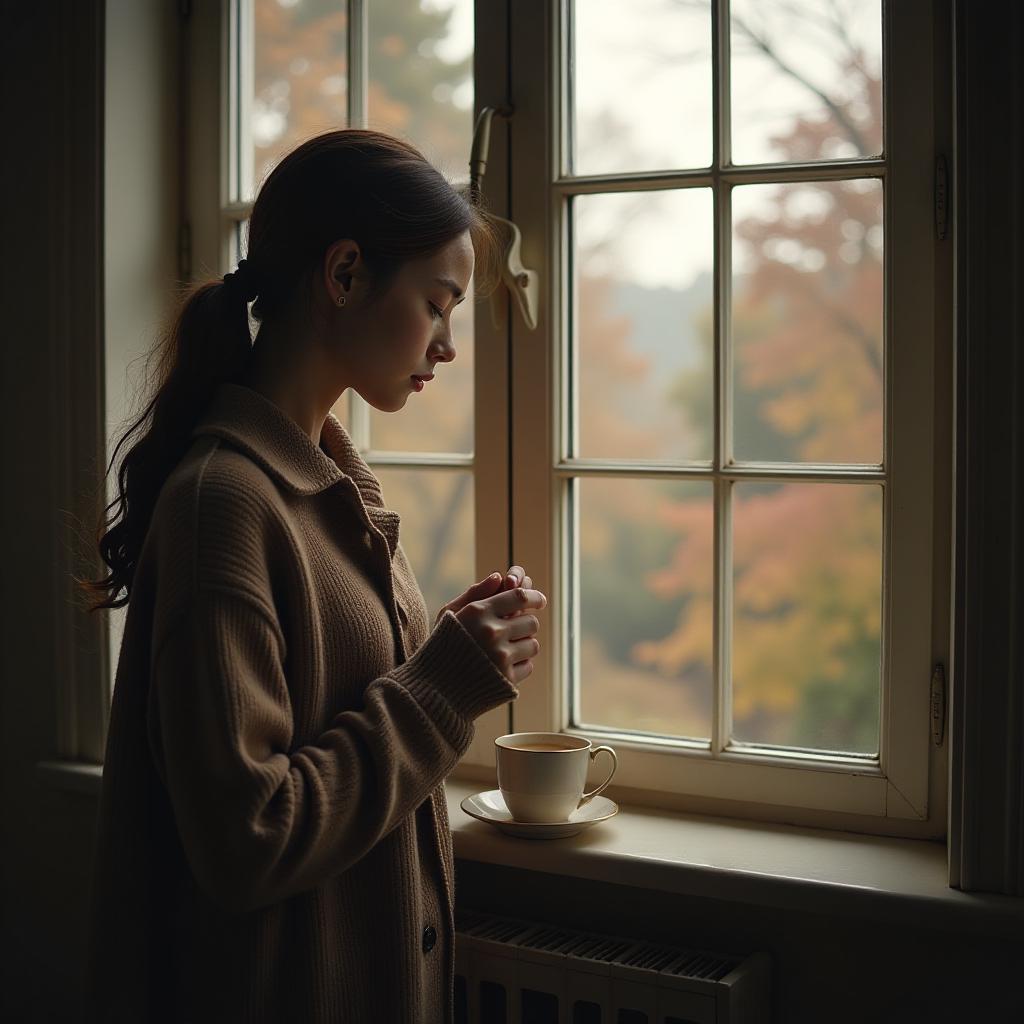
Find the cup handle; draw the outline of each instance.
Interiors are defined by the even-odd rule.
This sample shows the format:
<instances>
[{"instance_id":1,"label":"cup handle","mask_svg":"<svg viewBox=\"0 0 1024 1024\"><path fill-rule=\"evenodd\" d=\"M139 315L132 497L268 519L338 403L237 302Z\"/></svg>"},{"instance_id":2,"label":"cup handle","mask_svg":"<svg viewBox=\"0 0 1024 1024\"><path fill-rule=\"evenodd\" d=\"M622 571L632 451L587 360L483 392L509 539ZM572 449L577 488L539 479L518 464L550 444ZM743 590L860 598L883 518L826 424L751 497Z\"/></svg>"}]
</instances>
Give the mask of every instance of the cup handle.
<instances>
[{"instance_id":1,"label":"cup handle","mask_svg":"<svg viewBox=\"0 0 1024 1024\"><path fill-rule=\"evenodd\" d=\"M584 792L576 808L581 807L603 791L609 784L617 768L617 757L614 750L610 747L606 746L599 746L590 750L590 760L593 761L598 753L602 752L606 752L611 755L613 762L611 770L602 784L595 789L589 792Z\"/></svg>"}]
</instances>

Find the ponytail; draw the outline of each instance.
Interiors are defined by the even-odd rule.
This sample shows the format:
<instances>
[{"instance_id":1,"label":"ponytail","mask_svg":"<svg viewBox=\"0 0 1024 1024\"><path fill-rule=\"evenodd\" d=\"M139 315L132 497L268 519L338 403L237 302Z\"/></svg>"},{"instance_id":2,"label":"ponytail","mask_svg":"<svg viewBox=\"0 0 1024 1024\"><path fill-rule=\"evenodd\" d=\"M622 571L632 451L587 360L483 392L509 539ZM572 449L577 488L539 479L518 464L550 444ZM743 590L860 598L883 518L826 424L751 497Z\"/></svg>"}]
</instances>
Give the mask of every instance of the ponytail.
<instances>
[{"instance_id":1,"label":"ponytail","mask_svg":"<svg viewBox=\"0 0 1024 1024\"><path fill-rule=\"evenodd\" d=\"M141 435L126 453L117 473L118 495L106 508L95 541L110 572L99 580L73 579L88 598L88 612L127 605L137 562L162 485L191 446L191 433L222 383L239 381L252 352L248 303L255 298L251 313L257 321L272 321L290 305L298 289L334 240L350 236L359 242L376 290L382 290L407 260L430 255L467 230L486 271L485 288L495 287L499 238L493 219L454 187L410 144L379 132L347 128L314 137L286 156L268 176L254 203L249 230L249 257L223 279L197 283L186 291L177 312L146 363L157 360L155 379L144 393L152 395L140 417L127 428L115 448L104 479L131 435Z\"/></svg>"},{"instance_id":2,"label":"ponytail","mask_svg":"<svg viewBox=\"0 0 1024 1024\"><path fill-rule=\"evenodd\" d=\"M123 432L105 472L109 474L122 447L135 435L143 431L141 438L128 450L117 472L118 496L104 509L104 518L96 537L100 554L111 572L98 580L74 579L89 599L87 611L118 608L128 603L135 566L162 485L190 446L190 434L221 383L236 379L246 365L252 345L246 302L238 286L228 281L208 281L192 285L182 298L177 312L146 364L156 361L156 380L151 388L152 396L143 413Z\"/></svg>"}]
</instances>

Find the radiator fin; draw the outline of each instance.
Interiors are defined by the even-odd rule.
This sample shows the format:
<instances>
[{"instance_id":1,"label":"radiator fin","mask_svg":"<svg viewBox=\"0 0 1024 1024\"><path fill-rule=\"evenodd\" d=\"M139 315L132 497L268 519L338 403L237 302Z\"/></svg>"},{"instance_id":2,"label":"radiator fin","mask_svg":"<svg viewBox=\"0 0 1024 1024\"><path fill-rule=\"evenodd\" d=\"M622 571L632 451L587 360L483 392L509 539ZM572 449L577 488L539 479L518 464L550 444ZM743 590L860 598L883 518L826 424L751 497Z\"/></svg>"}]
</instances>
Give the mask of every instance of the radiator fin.
<instances>
[{"instance_id":1,"label":"radiator fin","mask_svg":"<svg viewBox=\"0 0 1024 1024\"><path fill-rule=\"evenodd\" d=\"M717 981L724 977L740 963L740 959L663 944L633 941L559 926L504 917L493 917L470 911L459 916L457 931L476 938L598 962L684 977Z\"/></svg>"}]
</instances>

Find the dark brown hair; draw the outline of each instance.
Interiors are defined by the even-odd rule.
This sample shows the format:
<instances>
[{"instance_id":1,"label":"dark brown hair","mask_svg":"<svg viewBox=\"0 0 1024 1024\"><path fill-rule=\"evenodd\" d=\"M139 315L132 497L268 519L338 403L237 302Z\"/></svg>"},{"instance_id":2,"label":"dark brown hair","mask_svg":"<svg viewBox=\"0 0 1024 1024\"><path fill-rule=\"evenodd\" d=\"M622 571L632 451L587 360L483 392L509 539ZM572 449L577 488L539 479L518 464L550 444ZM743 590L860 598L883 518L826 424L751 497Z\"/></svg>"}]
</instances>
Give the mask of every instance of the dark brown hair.
<instances>
[{"instance_id":1,"label":"dark brown hair","mask_svg":"<svg viewBox=\"0 0 1024 1024\"><path fill-rule=\"evenodd\" d=\"M458 191L412 144L382 133L348 128L319 135L298 146L277 165L260 188L250 218L245 275L257 295L251 313L258 322L272 322L307 292L328 246L346 236L358 241L371 279L371 297L382 295L406 261L434 254L464 232L469 231L478 260L478 294L495 286L499 242L495 221L480 207L478 199ZM129 602L134 571L161 487L190 446L190 435L220 384L241 377L252 351L245 286L216 279L194 283L183 294L178 308L149 358L157 362L155 381L144 391L150 396L140 417L124 431L107 468L109 473L122 446L138 431L142 435L126 451L117 473L118 495L106 508L96 536L100 555L111 572L99 580L74 578L88 599L87 611L121 607Z\"/></svg>"}]
</instances>

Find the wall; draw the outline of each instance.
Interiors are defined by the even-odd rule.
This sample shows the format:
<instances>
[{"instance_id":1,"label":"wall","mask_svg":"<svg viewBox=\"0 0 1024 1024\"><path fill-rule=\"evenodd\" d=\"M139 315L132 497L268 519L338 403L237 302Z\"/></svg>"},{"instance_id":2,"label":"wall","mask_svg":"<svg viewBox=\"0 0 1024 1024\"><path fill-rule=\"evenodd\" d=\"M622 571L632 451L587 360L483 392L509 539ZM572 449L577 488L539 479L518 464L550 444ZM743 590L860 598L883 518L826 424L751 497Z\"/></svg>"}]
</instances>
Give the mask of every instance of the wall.
<instances>
[{"instance_id":1,"label":"wall","mask_svg":"<svg viewBox=\"0 0 1024 1024\"><path fill-rule=\"evenodd\" d=\"M97 692L107 633L100 615L87 617L74 606L67 572L86 570L75 560L71 516L88 535L97 503L88 492L104 457L104 390L117 416L125 362L148 341L174 273L177 170L174 164L177 4L165 0L80 0L4 7L3 58L5 147L0 205L5 323L0 354L0 441L4 474L3 535L5 539L0 654L0 804L3 808L0 1019L13 1023L76 1020L90 881L96 805L94 796L54 789L37 775L36 762L66 756L90 756L93 744L67 727L68 711L85 692ZM103 372L104 313L112 359Z\"/></svg>"},{"instance_id":2,"label":"wall","mask_svg":"<svg viewBox=\"0 0 1024 1024\"><path fill-rule=\"evenodd\" d=\"M104 178L105 366L107 455L111 454L129 415L136 419L134 398L145 368L144 354L154 346L178 282L177 249L180 202L177 188L180 177L177 113L177 6L167 0L107 0L106 22ZM110 612L111 663L116 665L125 611Z\"/></svg>"}]
</instances>

